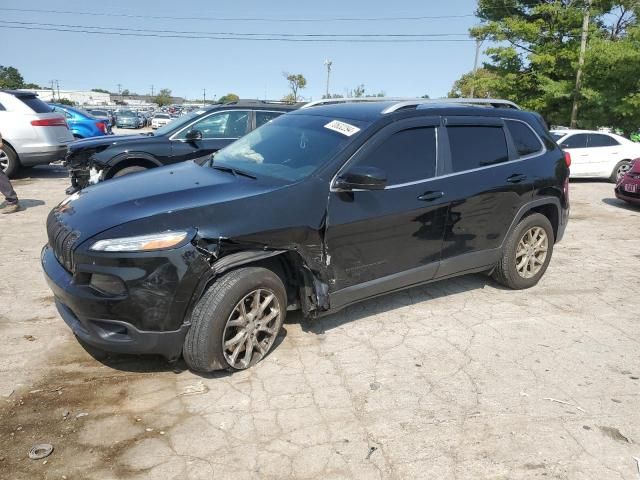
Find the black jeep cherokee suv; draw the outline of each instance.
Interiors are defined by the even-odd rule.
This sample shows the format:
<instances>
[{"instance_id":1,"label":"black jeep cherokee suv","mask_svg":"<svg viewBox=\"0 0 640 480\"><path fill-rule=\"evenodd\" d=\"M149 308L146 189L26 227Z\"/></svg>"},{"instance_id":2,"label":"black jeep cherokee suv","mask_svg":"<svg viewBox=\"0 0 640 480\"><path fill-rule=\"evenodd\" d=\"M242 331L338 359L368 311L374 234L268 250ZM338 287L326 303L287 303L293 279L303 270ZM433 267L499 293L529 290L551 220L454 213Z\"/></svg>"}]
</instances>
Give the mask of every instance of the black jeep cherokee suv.
<instances>
[{"instance_id":1,"label":"black jeep cherokee suv","mask_svg":"<svg viewBox=\"0 0 640 480\"><path fill-rule=\"evenodd\" d=\"M291 105L280 102L256 101L245 100L226 104L221 104L196 111L175 120L151 133L122 136L96 137L77 141L69 145L65 161L69 171L71 186L67 190L68 195L95 183L156 167L193 159L210 154L226 146L247 133L282 114L299 108L300 104Z\"/></svg>"},{"instance_id":2,"label":"black jeep cherokee suv","mask_svg":"<svg viewBox=\"0 0 640 480\"><path fill-rule=\"evenodd\" d=\"M554 244L562 238L568 219L568 163L538 115L513 109L424 103L417 101L318 106L281 116L220 151L205 163L185 162L87 188L68 198L50 213L47 224L49 243L42 251L42 264L61 316L83 343L106 351L161 354L172 360L183 354L190 368L201 371L247 368L263 358L272 347L288 310L297 309L311 317L333 312L355 302L422 283L474 272L491 272L496 281L513 289L531 288L540 280L551 260Z\"/></svg>"}]
</instances>

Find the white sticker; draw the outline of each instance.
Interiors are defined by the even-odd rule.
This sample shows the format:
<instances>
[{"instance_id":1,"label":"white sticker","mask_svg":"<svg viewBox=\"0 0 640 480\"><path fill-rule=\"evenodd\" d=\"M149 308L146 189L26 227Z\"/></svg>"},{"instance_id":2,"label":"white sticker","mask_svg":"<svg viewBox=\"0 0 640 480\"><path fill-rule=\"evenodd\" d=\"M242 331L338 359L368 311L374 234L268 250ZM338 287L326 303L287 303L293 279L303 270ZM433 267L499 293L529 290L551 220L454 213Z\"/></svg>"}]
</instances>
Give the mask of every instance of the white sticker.
<instances>
[{"instance_id":1,"label":"white sticker","mask_svg":"<svg viewBox=\"0 0 640 480\"><path fill-rule=\"evenodd\" d=\"M349 137L359 132L360 128L354 126L344 122L336 120L334 120L329 123L325 125L325 128L329 129L347 136Z\"/></svg>"}]
</instances>

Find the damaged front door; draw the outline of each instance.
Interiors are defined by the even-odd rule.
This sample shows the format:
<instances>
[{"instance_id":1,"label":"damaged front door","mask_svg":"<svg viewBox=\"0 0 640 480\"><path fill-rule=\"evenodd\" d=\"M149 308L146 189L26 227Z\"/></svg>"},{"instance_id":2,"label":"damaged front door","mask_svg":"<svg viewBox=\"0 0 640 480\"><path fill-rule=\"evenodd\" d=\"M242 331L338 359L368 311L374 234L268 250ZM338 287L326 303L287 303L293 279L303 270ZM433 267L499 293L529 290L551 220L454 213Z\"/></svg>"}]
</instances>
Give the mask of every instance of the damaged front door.
<instances>
[{"instance_id":1,"label":"damaged front door","mask_svg":"<svg viewBox=\"0 0 640 480\"><path fill-rule=\"evenodd\" d=\"M327 219L326 246L335 281L331 287L331 307L336 308L352 301L433 278L437 270L448 207L445 185L447 180L435 178L437 169L437 141L439 118L415 118L393 123L378 133L372 142L343 167L334 180L330 194ZM341 180L351 172L371 171L386 174L386 185L383 189L372 180L368 188L365 181L362 188L341 188Z\"/></svg>"}]
</instances>

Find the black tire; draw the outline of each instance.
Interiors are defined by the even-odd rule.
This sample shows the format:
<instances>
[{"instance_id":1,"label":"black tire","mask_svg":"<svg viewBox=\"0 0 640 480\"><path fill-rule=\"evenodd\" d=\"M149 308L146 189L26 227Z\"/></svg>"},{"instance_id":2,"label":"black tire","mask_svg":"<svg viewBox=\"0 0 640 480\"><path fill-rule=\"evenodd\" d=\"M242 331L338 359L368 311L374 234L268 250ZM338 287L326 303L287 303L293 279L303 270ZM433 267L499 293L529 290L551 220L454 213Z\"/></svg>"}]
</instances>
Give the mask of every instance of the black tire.
<instances>
[{"instance_id":1,"label":"black tire","mask_svg":"<svg viewBox=\"0 0 640 480\"><path fill-rule=\"evenodd\" d=\"M122 176L147 170L147 168L142 166L130 166L117 171L113 176L112 178L122 177Z\"/></svg>"},{"instance_id":2,"label":"black tire","mask_svg":"<svg viewBox=\"0 0 640 480\"><path fill-rule=\"evenodd\" d=\"M627 167L626 170L630 169L631 164L631 160L622 160L615 166L610 177L609 176L609 181L612 183L617 183L618 179L618 174L621 168L625 166Z\"/></svg>"},{"instance_id":3,"label":"black tire","mask_svg":"<svg viewBox=\"0 0 640 480\"><path fill-rule=\"evenodd\" d=\"M1 167L5 174L10 178L15 178L21 167L18 157L15 151L12 147L5 143L4 142L0 148L0 157L4 157L6 154L6 166L4 165Z\"/></svg>"},{"instance_id":4,"label":"black tire","mask_svg":"<svg viewBox=\"0 0 640 480\"><path fill-rule=\"evenodd\" d=\"M509 288L517 290L529 288L535 286L544 274L548 266L552 256L555 239L553 229L547 217L538 213L534 213L523 218L516 227L506 241L503 250L502 256L493 273L493 278L499 283ZM536 273L527 278L517 271L516 252L521 240L526 240L522 237L536 227L541 228L546 235L546 254L539 269ZM528 268L526 262L524 268ZM529 274L529 272L524 272L524 274Z\"/></svg>"},{"instance_id":5,"label":"black tire","mask_svg":"<svg viewBox=\"0 0 640 480\"><path fill-rule=\"evenodd\" d=\"M273 346L286 316L287 308L286 290L280 278L270 270L258 267L247 267L238 269L226 274L216 281L206 292L196 305L191 316L191 326L184 341L183 356L188 366L193 370L203 372L210 372L221 369L227 369L233 371L250 367L266 356ZM269 343L262 354L255 348L249 361L246 365L231 364L225 355L223 345L226 326L239 305L251 294L258 289L274 295L279 312L271 329L275 332L269 336ZM236 344L247 344L243 339ZM247 347L240 352L247 353ZM251 340L247 335L246 340Z\"/></svg>"}]
</instances>

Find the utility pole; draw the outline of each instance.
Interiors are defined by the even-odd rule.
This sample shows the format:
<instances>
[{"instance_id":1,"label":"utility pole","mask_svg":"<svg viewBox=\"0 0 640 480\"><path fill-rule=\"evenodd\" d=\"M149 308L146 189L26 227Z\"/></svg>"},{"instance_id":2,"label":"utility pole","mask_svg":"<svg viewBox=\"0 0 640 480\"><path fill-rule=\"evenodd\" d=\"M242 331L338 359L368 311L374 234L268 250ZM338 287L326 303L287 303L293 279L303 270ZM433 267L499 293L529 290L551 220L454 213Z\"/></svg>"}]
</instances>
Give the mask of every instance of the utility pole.
<instances>
[{"instance_id":1,"label":"utility pole","mask_svg":"<svg viewBox=\"0 0 640 480\"><path fill-rule=\"evenodd\" d=\"M155 96L154 95L154 86L152 83L151 88L151 97Z\"/></svg>"},{"instance_id":2,"label":"utility pole","mask_svg":"<svg viewBox=\"0 0 640 480\"><path fill-rule=\"evenodd\" d=\"M328 59L326 59L324 63L324 64L327 68L326 92L326 98L329 98L329 94L330 76L332 65L332 61Z\"/></svg>"},{"instance_id":3,"label":"utility pole","mask_svg":"<svg viewBox=\"0 0 640 480\"><path fill-rule=\"evenodd\" d=\"M118 90L118 94L121 95L122 89L121 90L122 85L119 83L117 84Z\"/></svg>"},{"instance_id":4,"label":"utility pole","mask_svg":"<svg viewBox=\"0 0 640 480\"><path fill-rule=\"evenodd\" d=\"M54 83L55 85L55 80L52 80L50 81L51 85L52 97L51 101L55 101L55 90Z\"/></svg>"},{"instance_id":5,"label":"utility pole","mask_svg":"<svg viewBox=\"0 0 640 480\"><path fill-rule=\"evenodd\" d=\"M206 89L203 89L203 106L206 105Z\"/></svg>"},{"instance_id":6,"label":"utility pole","mask_svg":"<svg viewBox=\"0 0 640 480\"><path fill-rule=\"evenodd\" d=\"M59 82L60 81L56 80L57 93L58 101L60 101L60 95Z\"/></svg>"},{"instance_id":7,"label":"utility pole","mask_svg":"<svg viewBox=\"0 0 640 480\"><path fill-rule=\"evenodd\" d=\"M587 44L591 4L592 6L592 0L587 0L583 20L582 32L578 68L576 74L576 80L573 105L571 115L570 128L577 128L577 117L581 90L583 67L584 67Z\"/></svg>"},{"instance_id":8,"label":"utility pole","mask_svg":"<svg viewBox=\"0 0 640 480\"><path fill-rule=\"evenodd\" d=\"M476 46L474 63L473 72L473 80L471 86L470 98L474 98L475 92L475 86L479 59L480 51L483 40L478 38L476 41Z\"/></svg>"}]
</instances>

